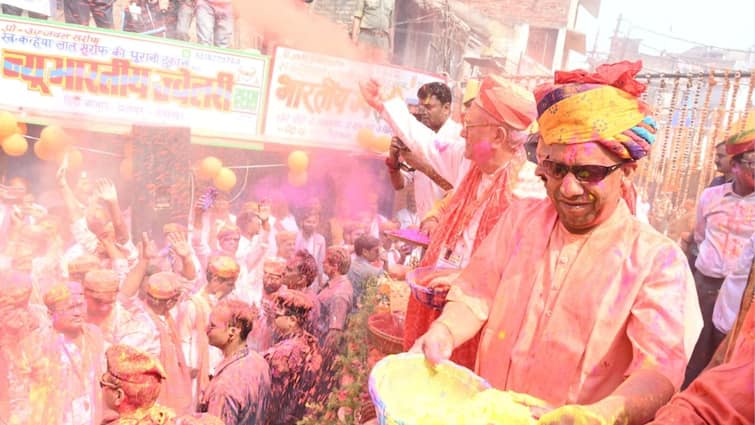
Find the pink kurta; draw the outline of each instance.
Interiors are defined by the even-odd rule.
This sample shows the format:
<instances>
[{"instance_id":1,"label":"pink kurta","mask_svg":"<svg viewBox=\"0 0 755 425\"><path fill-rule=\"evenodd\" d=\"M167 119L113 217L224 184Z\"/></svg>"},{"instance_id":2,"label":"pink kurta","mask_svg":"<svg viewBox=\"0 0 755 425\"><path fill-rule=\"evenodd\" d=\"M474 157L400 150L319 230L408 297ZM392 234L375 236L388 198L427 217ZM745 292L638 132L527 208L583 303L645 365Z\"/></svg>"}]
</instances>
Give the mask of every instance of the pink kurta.
<instances>
[{"instance_id":1,"label":"pink kurta","mask_svg":"<svg viewBox=\"0 0 755 425\"><path fill-rule=\"evenodd\" d=\"M623 200L609 219L587 235L571 235L558 223L556 210L550 200L520 200L503 214L499 223L478 249L449 295L449 299L464 302L482 319L488 319L483 329L476 367L477 372L497 388L531 394L554 405L569 403L592 403L610 394L627 376L640 367L651 368L663 374L677 387L682 383L687 362L702 325L693 279L683 253L673 242L633 217Z\"/></svg>"}]
</instances>

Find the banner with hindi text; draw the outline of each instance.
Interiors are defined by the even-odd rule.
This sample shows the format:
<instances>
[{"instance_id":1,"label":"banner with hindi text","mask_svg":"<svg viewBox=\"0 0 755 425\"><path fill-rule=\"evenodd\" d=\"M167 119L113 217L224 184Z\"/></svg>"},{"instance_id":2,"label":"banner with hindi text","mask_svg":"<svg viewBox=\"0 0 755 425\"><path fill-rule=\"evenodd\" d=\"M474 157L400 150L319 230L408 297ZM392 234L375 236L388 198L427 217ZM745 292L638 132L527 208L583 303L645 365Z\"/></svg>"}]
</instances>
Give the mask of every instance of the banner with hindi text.
<instances>
[{"instance_id":1,"label":"banner with hindi text","mask_svg":"<svg viewBox=\"0 0 755 425\"><path fill-rule=\"evenodd\" d=\"M0 49L3 67L0 77L0 110L25 110L28 114L101 124L150 125L191 128L192 137L236 139L235 147L260 133L269 58L259 54L212 48L164 39L86 27L0 16Z\"/></svg>"},{"instance_id":2,"label":"banner with hindi text","mask_svg":"<svg viewBox=\"0 0 755 425\"><path fill-rule=\"evenodd\" d=\"M443 81L439 76L394 66L376 65L282 47L278 47L274 55L265 120L265 135L276 139L305 145L350 150L359 150L355 135L359 129L369 128L377 133L390 134L390 127L364 101L359 91L358 82L373 78L380 82L387 97L414 98L419 87L431 81Z\"/></svg>"}]
</instances>

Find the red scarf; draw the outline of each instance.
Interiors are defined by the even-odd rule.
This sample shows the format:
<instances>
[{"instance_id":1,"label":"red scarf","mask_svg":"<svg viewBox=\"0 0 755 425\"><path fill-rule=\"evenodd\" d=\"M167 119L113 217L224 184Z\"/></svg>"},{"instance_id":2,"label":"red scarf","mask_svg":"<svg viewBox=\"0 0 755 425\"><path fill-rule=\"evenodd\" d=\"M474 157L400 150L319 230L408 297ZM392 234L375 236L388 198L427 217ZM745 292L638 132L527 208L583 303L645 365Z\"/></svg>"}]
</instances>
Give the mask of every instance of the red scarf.
<instances>
[{"instance_id":1,"label":"red scarf","mask_svg":"<svg viewBox=\"0 0 755 425\"><path fill-rule=\"evenodd\" d=\"M511 202L511 188L517 181L516 177L523 164L523 159L516 155L510 164L497 172L491 185L482 196L477 197L477 191L482 178L482 172L474 163L454 194L442 216L420 265L431 266L437 262L442 246L453 248L477 212L484 204L484 208L476 234L472 253L490 232ZM404 334L404 349L410 349L415 340L426 332L432 322L439 316L439 312L418 302L414 297L410 297L406 315ZM473 370L479 341L479 334L454 351L452 360Z\"/></svg>"}]
</instances>

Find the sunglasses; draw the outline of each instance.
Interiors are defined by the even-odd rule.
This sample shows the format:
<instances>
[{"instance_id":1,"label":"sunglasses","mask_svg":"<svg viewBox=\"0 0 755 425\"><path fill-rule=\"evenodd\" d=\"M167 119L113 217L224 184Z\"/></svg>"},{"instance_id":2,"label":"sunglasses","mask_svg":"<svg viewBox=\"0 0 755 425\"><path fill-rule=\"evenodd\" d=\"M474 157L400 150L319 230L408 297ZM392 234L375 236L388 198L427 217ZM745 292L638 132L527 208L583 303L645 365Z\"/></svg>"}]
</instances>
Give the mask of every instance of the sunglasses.
<instances>
[{"instance_id":1,"label":"sunglasses","mask_svg":"<svg viewBox=\"0 0 755 425\"><path fill-rule=\"evenodd\" d=\"M579 182L596 183L604 179L609 175L621 167L623 163L615 164L611 166L591 165L574 165L570 166L562 163L559 163L548 160L543 160L540 164L548 176L557 179L563 179L567 174L572 173Z\"/></svg>"}]
</instances>

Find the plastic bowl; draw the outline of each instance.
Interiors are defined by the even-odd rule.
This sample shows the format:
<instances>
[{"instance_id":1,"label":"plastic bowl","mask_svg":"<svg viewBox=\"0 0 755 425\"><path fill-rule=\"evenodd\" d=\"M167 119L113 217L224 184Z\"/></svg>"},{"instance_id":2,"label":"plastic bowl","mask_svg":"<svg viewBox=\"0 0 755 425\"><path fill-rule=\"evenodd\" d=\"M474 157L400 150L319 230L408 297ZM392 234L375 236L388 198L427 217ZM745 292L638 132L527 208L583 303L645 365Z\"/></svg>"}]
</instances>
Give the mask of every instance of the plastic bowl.
<instances>
[{"instance_id":1,"label":"plastic bowl","mask_svg":"<svg viewBox=\"0 0 755 425\"><path fill-rule=\"evenodd\" d=\"M372 370L369 379L369 391L376 410L379 425L418 425L416 418L421 417L423 412L436 407L469 399L481 391L491 388L489 383L468 369L451 362L445 362L433 368L427 362L423 354L404 353L388 356L379 361Z\"/></svg>"},{"instance_id":2,"label":"plastic bowl","mask_svg":"<svg viewBox=\"0 0 755 425\"><path fill-rule=\"evenodd\" d=\"M445 272L452 273L459 270L449 268L447 269L432 267L419 267L406 274L406 281L410 288L412 294L417 301L427 306L437 310L442 310L446 302L446 298L448 291L447 289L441 290L436 290L416 283L420 281L429 274L439 272Z\"/></svg>"}]
</instances>

